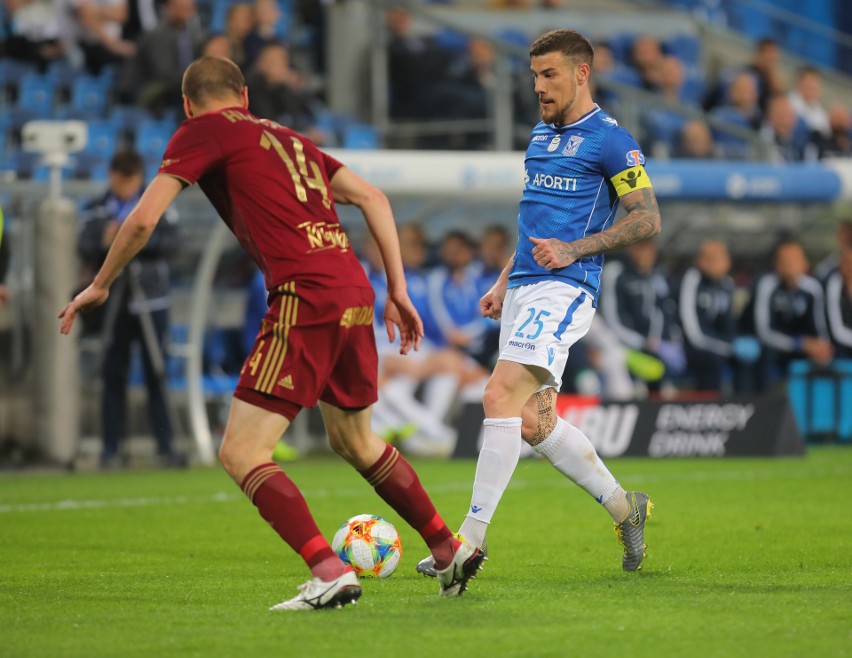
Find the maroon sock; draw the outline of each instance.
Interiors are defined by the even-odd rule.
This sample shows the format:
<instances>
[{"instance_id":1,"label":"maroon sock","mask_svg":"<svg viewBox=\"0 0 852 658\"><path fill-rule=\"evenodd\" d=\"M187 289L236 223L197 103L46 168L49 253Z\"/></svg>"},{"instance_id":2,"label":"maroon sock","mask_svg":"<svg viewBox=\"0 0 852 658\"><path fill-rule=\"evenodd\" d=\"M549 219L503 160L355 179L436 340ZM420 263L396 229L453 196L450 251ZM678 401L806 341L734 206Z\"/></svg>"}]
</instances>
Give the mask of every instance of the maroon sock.
<instances>
[{"instance_id":1,"label":"maroon sock","mask_svg":"<svg viewBox=\"0 0 852 658\"><path fill-rule=\"evenodd\" d=\"M300 491L285 473L273 462L258 465L244 479L241 485L241 489L258 509L263 519L267 521L283 540L300 555L310 568L313 575L324 580L332 580L345 572L345 566L331 548L319 530Z\"/></svg>"},{"instance_id":2,"label":"maroon sock","mask_svg":"<svg viewBox=\"0 0 852 658\"><path fill-rule=\"evenodd\" d=\"M392 445L387 445L381 457L370 467L360 474L373 486L378 494L413 528L418 531L431 551L439 568L447 566L453 558L455 543L452 533L436 510L414 470Z\"/></svg>"}]
</instances>

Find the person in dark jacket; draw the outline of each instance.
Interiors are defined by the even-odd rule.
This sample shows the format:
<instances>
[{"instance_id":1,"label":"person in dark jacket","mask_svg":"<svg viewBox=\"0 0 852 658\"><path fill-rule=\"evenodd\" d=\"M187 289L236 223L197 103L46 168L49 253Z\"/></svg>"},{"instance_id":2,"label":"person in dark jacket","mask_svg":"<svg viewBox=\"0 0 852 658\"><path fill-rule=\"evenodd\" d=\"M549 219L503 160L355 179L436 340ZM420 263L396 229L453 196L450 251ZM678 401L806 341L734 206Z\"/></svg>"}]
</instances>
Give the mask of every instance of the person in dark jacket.
<instances>
[{"instance_id":1,"label":"person in dark jacket","mask_svg":"<svg viewBox=\"0 0 852 658\"><path fill-rule=\"evenodd\" d=\"M727 247L722 241L710 239L701 243L694 265L685 272L681 280L678 298L678 311L686 349L687 370L698 390L719 391L722 386L725 373L733 353L733 341L735 337L736 323L733 307L734 283L729 274L731 262Z\"/></svg>"},{"instance_id":2,"label":"person in dark jacket","mask_svg":"<svg viewBox=\"0 0 852 658\"><path fill-rule=\"evenodd\" d=\"M773 256L773 270L758 279L750 302L742 315L746 325L741 329L753 331L762 347L756 383L758 390L765 391L784 380L790 362L796 359L807 359L814 363L823 364L831 360L832 352L825 314L825 301L822 287L816 279L808 275L809 264L802 245L794 239L784 239L776 245Z\"/></svg>"},{"instance_id":3,"label":"person in dark jacket","mask_svg":"<svg viewBox=\"0 0 852 658\"><path fill-rule=\"evenodd\" d=\"M98 324L88 329L100 331L103 338L103 383L102 416L103 448L101 463L105 468L117 466L119 462L119 445L125 433L126 393L132 344L138 343L141 351L152 428L157 444L158 459L164 466L181 465L183 460L173 449L173 429L167 397L167 385L164 368L166 343L169 330L169 269L167 257L176 246L175 214L170 210L159 223L148 243L117 281ZM92 277L102 263L123 221L142 195L144 188L144 167L142 157L132 149L115 152L109 166L109 190L86 204L82 211L78 237L78 251L84 262L84 273Z\"/></svg>"},{"instance_id":4,"label":"person in dark jacket","mask_svg":"<svg viewBox=\"0 0 852 658\"><path fill-rule=\"evenodd\" d=\"M666 380L681 375L686 365L680 328L677 321L676 303L666 279L657 267L658 250L654 240L646 240L632 245L626 249L627 259L623 261L611 261L604 267L600 307L605 322L626 348L653 356L660 360L665 367Z\"/></svg>"},{"instance_id":5,"label":"person in dark jacket","mask_svg":"<svg viewBox=\"0 0 852 658\"><path fill-rule=\"evenodd\" d=\"M852 359L852 246L841 249L838 268L827 277L825 288L827 315L830 334L836 357L846 359Z\"/></svg>"}]
</instances>

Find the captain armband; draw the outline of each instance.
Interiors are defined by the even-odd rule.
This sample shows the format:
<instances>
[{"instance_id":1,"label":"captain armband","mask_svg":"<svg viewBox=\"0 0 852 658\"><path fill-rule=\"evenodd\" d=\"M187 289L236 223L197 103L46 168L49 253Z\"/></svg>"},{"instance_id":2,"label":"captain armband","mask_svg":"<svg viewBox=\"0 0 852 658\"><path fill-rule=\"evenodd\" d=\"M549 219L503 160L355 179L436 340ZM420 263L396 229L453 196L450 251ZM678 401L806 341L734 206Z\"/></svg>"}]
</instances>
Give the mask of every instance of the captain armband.
<instances>
[{"instance_id":1,"label":"captain armband","mask_svg":"<svg viewBox=\"0 0 852 658\"><path fill-rule=\"evenodd\" d=\"M653 187L643 165L639 165L625 169L610 179L619 197L623 196L628 193L645 188L651 188Z\"/></svg>"}]
</instances>

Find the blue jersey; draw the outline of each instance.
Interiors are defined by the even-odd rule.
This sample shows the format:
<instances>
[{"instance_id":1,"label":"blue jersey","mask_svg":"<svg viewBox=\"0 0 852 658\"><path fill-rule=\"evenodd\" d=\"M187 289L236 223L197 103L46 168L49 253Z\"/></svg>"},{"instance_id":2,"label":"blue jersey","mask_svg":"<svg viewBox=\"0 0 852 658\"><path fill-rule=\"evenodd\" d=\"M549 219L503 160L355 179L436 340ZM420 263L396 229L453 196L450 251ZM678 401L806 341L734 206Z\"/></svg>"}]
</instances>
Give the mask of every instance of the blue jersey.
<instances>
[{"instance_id":1,"label":"blue jersey","mask_svg":"<svg viewBox=\"0 0 852 658\"><path fill-rule=\"evenodd\" d=\"M519 231L517 251L509 278L509 288L545 280L557 280L581 287L597 298L604 255L584 258L566 267L548 270L535 262L529 237L554 238L568 242L598 233L611 226L616 213L619 197L629 192L651 186L643 166L645 159L635 139L596 105L593 110L574 123L559 127L541 122L534 127L525 160L525 184L518 217Z\"/></svg>"}]
</instances>

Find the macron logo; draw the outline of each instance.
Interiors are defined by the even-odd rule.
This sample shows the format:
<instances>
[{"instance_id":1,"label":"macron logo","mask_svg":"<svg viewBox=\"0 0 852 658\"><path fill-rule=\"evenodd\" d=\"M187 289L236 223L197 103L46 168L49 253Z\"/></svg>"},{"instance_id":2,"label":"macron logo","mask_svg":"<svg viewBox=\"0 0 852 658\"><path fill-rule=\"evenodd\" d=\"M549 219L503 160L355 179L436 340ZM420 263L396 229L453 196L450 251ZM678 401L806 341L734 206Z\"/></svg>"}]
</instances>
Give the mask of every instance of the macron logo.
<instances>
[{"instance_id":1,"label":"macron logo","mask_svg":"<svg viewBox=\"0 0 852 658\"><path fill-rule=\"evenodd\" d=\"M547 350L548 358L548 365L552 365L553 362L555 357L555 353L554 348L550 347L549 346Z\"/></svg>"},{"instance_id":2,"label":"macron logo","mask_svg":"<svg viewBox=\"0 0 852 658\"><path fill-rule=\"evenodd\" d=\"M471 505L471 512L475 514L482 510L482 507L477 506L475 505Z\"/></svg>"}]
</instances>

